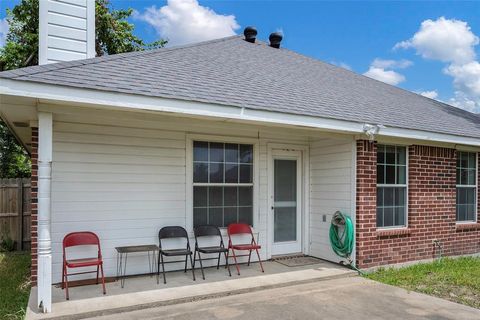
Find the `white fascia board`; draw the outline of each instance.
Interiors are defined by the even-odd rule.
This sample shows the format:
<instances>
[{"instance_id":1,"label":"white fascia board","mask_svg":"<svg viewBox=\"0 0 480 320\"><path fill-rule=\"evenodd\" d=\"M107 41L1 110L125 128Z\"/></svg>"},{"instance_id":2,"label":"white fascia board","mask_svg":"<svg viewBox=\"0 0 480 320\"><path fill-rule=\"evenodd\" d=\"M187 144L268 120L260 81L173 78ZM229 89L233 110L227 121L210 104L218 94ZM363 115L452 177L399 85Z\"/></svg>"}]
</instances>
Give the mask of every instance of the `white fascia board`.
<instances>
[{"instance_id":1,"label":"white fascia board","mask_svg":"<svg viewBox=\"0 0 480 320\"><path fill-rule=\"evenodd\" d=\"M430 132L418 130L400 128L386 127L381 129L379 135L382 136L402 138L436 142L440 142L458 145L480 146L480 139L471 137L460 136L447 134Z\"/></svg>"},{"instance_id":2,"label":"white fascia board","mask_svg":"<svg viewBox=\"0 0 480 320\"><path fill-rule=\"evenodd\" d=\"M97 90L67 87L58 85L1 79L0 88L0 95L8 95L28 97L58 102L75 103L85 105L91 105L96 108L154 111L186 115L259 122L324 130L356 134L364 134L363 127L364 123L316 117L242 108L238 107L181 100L111 92ZM380 129L379 136L391 137L474 146L480 146L480 139L470 137L408 129L386 127Z\"/></svg>"}]
</instances>

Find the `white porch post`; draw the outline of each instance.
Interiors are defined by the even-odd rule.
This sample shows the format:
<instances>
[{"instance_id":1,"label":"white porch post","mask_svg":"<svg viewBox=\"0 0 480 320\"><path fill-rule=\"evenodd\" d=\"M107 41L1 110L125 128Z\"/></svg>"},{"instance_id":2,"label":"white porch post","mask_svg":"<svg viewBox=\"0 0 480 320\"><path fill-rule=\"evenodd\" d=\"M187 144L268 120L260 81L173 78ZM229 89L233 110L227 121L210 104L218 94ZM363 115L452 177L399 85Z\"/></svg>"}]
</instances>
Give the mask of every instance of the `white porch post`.
<instances>
[{"instance_id":1,"label":"white porch post","mask_svg":"<svg viewBox=\"0 0 480 320\"><path fill-rule=\"evenodd\" d=\"M52 259L51 236L51 179L52 157L52 114L47 112L38 112L38 129L39 133L38 140L38 294L38 305L42 312L51 312L51 302L52 294L51 290L52 282Z\"/></svg>"}]
</instances>

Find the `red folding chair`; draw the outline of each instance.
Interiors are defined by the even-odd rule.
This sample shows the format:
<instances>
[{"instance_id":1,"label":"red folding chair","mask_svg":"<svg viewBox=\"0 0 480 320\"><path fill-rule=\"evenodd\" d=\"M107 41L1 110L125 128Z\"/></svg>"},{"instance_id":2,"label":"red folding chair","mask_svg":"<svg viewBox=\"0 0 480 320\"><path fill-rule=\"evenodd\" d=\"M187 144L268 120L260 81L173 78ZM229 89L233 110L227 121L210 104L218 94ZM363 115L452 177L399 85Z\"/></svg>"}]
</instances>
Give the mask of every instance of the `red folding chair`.
<instances>
[{"instance_id":1,"label":"red folding chair","mask_svg":"<svg viewBox=\"0 0 480 320\"><path fill-rule=\"evenodd\" d=\"M252 251L256 251L262 272L264 272L263 266L260 257L258 250L262 247L256 243L251 227L247 224L239 223L235 223L229 225L227 229L229 240L228 249L232 251L232 253L236 267L238 275L240 275L239 267L237 261L237 257L248 256L248 267L250 264ZM232 241L232 235L250 235L251 239L250 243L244 244L234 244ZM249 254L240 255L236 255L235 250L240 251L249 251Z\"/></svg>"},{"instance_id":2,"label":"red folding chair","mask_svg":"<svg viewBox=\"0 0 480 320\"><path fill-rule=\"evenodd\" d=\"M103 290L103 294L106 294L105 283L103 268L103 263L99 238L95 233L86 231L84 232L74 232L66 235L63 240L63 261L62 284L62 289L66 289L66 299L69 300L68 281L68 275L74 275L92 273L97 273L96 284L98 284L99 276L99 271L101 271L101 275ZM66 248L77 246L84 246L86 245L90 246L97 245L98 253L97 257L77 259L67 259ZM97 266L96 271L90 271L73 273L67 274L68 268L77 268L90 267L93 266Z\"/></svg>"}]
</instances>

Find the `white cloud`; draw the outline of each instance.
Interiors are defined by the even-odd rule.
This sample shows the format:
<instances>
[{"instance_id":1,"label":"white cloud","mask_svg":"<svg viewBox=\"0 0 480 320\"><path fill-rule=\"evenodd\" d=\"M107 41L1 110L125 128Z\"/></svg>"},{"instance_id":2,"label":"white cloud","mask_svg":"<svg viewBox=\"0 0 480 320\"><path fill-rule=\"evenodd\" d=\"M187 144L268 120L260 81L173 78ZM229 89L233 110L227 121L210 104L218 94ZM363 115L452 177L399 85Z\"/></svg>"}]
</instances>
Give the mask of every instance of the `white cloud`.
<instances>
[{"instance_id":1,"label":"white cloud","mask_svg":"<svg viewBox=\"0 0 480 320\"><path fill-rule=\"evenodd\" d=\"M430 90L432 91L427 91L419 92L419 94L428 98L432 99L436 99L438 96L438 92L435 90Z\"/></svg>"},{"instance_id":2,"label":"white cloud","mask_svg":"<svg viewBox=\"0 0 480 320\"><path fill-rule=\"evenodd\" d=\"M365 76L384 82L391 85L396 85L404 81L405 81L405 77L401 74L392 70L386 70L382 68L379 68L371 66L370 67L368 71L364 73Z\"/></svg>"},{"instance_id":3,"label":"white cloud","mask_svg":"<svg viewBox=\"0 0 480 320\"><path fill-rule=\"evenodd\" d=\"M352 70L351 66L346 63L342 62L340 62L339 65L341 67L348 70Z\"/></svg>"},{"instance_id":4,"label":"white cloud","mask_svg":"<svg viewBox=\"0 0 480 320\"><path fill-rule=\"evenodd\" d=\"M401 60L389 60L377 58L372 61L372 62L368 70L363 74L369 77L386 83L392 85L397 85L402 82L406 80L405 76L393 70L386 70L389 69L403 69L408 67L413 64L411 61L403 59Z\"/></svg>"},{"instance_id":5,"label":"white cloud","mask_svg":"<svg viewBox=\"0 0 480 320\"><path fill-rule=\"evenodd\" d=\"M419 30L415 33L411 39L397 43L394 48L414 48L418 54L425 58L443 61L443 62L464 63L475 59L475 55L474 46L479 43L479 39L471 30L467 23L463 21L452 19L447 19L443 16L434 21L429 19L422 22Z\"/></svg>"},{"instance_id":6,"label":"white cloud","mask_svg":"<svg viewBox=\"0 0 480 320\"><path fill-rule=\"evenodd\" d=\"M229 36L235 35L235 31L239 26L234 15L221 15L206 7L200 5L197 0L168 0L166 5L160 8L154 6L147 8L143 13L135 12L134 18L144 21L151 25L161 37L168 39L170 45L177 45L204 41Z\"/></svg>"},{"instance_id":7,"label":"white cloud","mask_svg":"<svg viewBox=\"0 0 480 320\"><path fill-rule=\"evenodd\" d=\"M377 58L372 62L371 66L378 68L387 69L403 69L409 67L413 65L413 62L405 59L399 60L386 60L378 58Z\"/></svg>"},{"instance_id":8,"label":"white cloud","mask_svg":"<svg viewBox=\"0 0 480 320\"><path fill-rule=\"evenodd\" d=\"M480 113L480 100L477 96L476 101L471 98L460 91L456 91L454 97L449 100L449 103L454 106L468 111L476 113Z\"/></svg>"},{"instance_id":9,"label":"white cloud","mask_svg":"<svg viewBox=\"0 0 480 320\"><path fill-rule=\"evenodd\" d=\"M344 62L339 62L333 61L331 62L334 66L335 65L348 70L352 70L351 66L348 64Z\"/></svg>"},{"instance_id":10,"label":"white cloud","mask_svg":"<svg viewBox=\"0 0 480 320\"><path fill-rule=\"evenodd\" d=\"M476 60L475 46L479 45L479 37L474 34L469 26L466 22L458 20L441 17L436 20L425 20L421 25L419 30L415 33L411 39L396 44L394 48L413 48L420 55L424 58L438 60L446 63L443 72L453 78L453 85L455 89L454 96L448 101L453 105L474 112L480 112L480 62Z\"/></svg>"},{"instance_id":11,"label":"white cloud","mask_svg":"<svg viewBox=\"0 0 480 320\"><path fill-rule=\"evenodd\" d=\"M6 41L6 37L9 29L9 25L7 20L5 17L4 19L0 19L0 47L4 46L4 45Z\"/></svg>"},{"instance_id":12,"label":"white cloud","mask_svg":"<svg viewBox=\"0 0 480 320\"><path fill-rule=\"evenodd\" d=\"M452 76L454 80L453 79L454 87L470 96L480 98L480 63L477 61L472 61L465 64L460 65L452 64L448 66L443 71L448 75Z\"/></svg>"}]
</instances>

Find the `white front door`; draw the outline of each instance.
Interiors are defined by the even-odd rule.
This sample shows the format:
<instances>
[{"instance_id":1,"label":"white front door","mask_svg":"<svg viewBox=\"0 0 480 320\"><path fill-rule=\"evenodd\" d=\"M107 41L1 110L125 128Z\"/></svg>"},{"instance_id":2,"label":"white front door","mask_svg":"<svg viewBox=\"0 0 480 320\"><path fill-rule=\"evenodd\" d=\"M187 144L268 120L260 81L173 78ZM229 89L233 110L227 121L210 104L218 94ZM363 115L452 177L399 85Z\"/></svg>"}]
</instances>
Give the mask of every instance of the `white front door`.
<instances>
[{"instance_id":1,"label":"white front door","mask_svg":"<svg viewBox=\"0 0 480 320\"><path fill-rule=\"evenodd\" d=\"M270 219L273 233L272 255L281 255L295 253L300 253L302 250L302 160L302 151L278 150L273 149L272 154L271 165L273 170L270 176L270 198L272 219Z\"/></svg>"}]
</instances>

